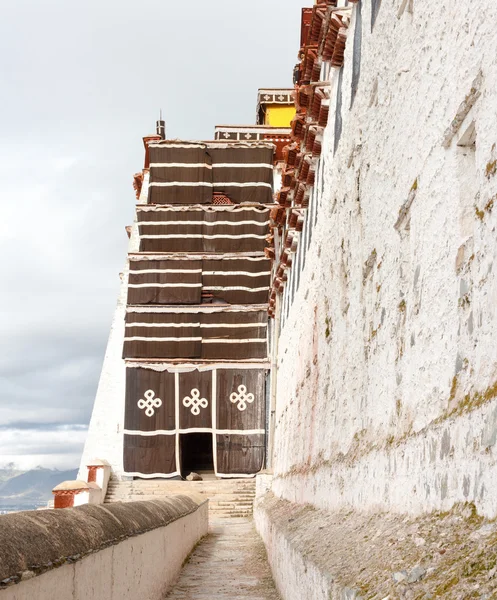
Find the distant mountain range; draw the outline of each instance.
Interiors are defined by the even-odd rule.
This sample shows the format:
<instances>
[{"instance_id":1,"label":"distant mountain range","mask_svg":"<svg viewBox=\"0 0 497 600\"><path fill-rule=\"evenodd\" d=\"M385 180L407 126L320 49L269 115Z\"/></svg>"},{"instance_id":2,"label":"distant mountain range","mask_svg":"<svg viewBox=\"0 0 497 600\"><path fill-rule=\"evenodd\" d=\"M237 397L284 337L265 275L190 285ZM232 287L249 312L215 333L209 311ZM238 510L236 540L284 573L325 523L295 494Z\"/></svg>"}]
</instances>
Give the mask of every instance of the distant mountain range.
<instances>
[{"instance_id":1,"label":"distant mountain range","mask_svg":"<svg viewBox=\"0 0 497 600\"><path fill-rule=\"evenodd\" d=\"M0 469L0 512L7 510L28 510L44 505L53 498L52 489L63 481L77 479L77 469L64 471L39 467L26 471L19 470L11 463L4 468Z\"/></svg>"}]
</instances>

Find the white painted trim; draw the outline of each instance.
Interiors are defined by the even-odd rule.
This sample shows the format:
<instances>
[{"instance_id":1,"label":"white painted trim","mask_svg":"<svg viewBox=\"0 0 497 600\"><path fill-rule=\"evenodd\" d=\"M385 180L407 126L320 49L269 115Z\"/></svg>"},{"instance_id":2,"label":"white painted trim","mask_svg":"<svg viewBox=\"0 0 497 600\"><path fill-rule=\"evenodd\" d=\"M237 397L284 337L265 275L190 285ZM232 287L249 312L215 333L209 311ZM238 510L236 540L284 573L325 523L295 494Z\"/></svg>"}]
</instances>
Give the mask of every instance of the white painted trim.
<instances>
[{"instance_id":1,"label":"white painted trim","mask_svg":"<svg viewBox=\"0 0 497 600\"><path fill-rule=\"evenodd\" d=\"M135 323L126 323L124 327L158 327L162 328L167 327L175 328L190 327L199 327L201 326L200 322L194 323L179 323L175 322L167 323L150 323L139 322Z\"/></svg>"},{"instance_id":2,"label":"white painted trim","mask_svg":"<svg viewBox=\"0 0 497 600\"><path fill-rule=\"evenodd\" d=\"M150 163L148 168L201 168L212 169L213 165L208 163L202 163Z\"/></svg>"},{"instance_id":3,"label":"white painted trim","mask_svg":"<svg viewBox=\"0 0 497 600\"><path fill-rule=\"evenodd\" d=\"M149 479L154 478L171 478L177 476L181 476L179 472L167 473L160 473L146 474L139 472L129 472L125 471L124 473L129 476L131 476ZM217 476L227 478L253 478L257 474L226 474L216 473Z\"/></svg>"},{"instance_id":4,"label":"white painted trim","mask_svg":"<svg viewBox=\"0 0 497 600\"><path fill-rule=\"evenodd\" d=\"M135 336L130 337L124 337L124 341L145 341L168 342L176 342L197 341L202 341L202 337L153 337Z\"/></svg>"},{"instance_id":5,"label":"white painted trim","mask_svg":"<svg viewBox=\"0 0 497 600\"><path fill-rule=\"evenodd\" d=\"M189 260L244 260L257 262L263 260L268 260L263 251L257 251L253 252L225 253L214 253L208 254L204 252L196 253L187 253L147 252L127 254L130 262L136 261L151 260L155 261L160 260L182 261Z\"/></svg>"},{"instance_id":6,"label":"white painted trim","mask_svg":"<svg viewBox=\"0 0 497 600\"><path fill-rule=\"evenodd\" d=\"M253 288L242 286L212 286L207 284L197 283L193 284L183 283L176 282L178 283L154 283L132 284L128 284L129 288L186 288L204 287L205 290L221 291L231 291L238 290L250 292L256 292L270 290L269 286Z\"/></svg>"},{"instance_id":7,"label":"white painted trim","mask_svg":"<svg viewBox=\"0 0 497 600\"><path fill-rule=\"evenodd\" d=\"M124 327L148 327L169 328L167 327L176 328L189 327L212 328L236 328L257 327L266 328L268 323L253 323L215 324L189 323L179 323L175 322L165 323L151 323L137 322L135 323L126 323Z\"/></svg>"},{"instance_id":8,"label":"white painted trim","mask_svg":"<svg viewBox=\"0 0 497 600\"><path fill-rule=\"evenodd\" d=\"M291 135L291 127L273 127L263 124L265 125L215 125L215 133L236 133L241 132L258 134L261 133L267 135L284 135L290 137ZM269 141L266 137L263 141Z\"/></svg>"},{"instance_id":9,"label":"white painted trim","mask_svg":"<svg viewBox=\"0 0 497 600\"><path fill-rule=\"evenodd\" d=\"M160 478L158 477L165 478L171 478L177 476L181 476L179 471L167 474L165 473L160 473L146 474L139 472L132 472L124 471L125 475L143 478Z\"/></svg>"},{"instance_id":10,"label":"white painted trim","mask_svg":"<svg viewBox=\"0 0 497 600\"><path fill-rule=\"evenodd\" d=\"M272 271L267 271L257 272L253 273L245 271L203 271L203 276L235 276L239 275L251 277L256 277L270 275Z\"/></svg>"},{"instance_id":11,"label":"white painted trim","mask_svg":"<svg viewBox=\"0 0 497 600\"><path fill-rule=\"evenodd\" d=\"M152 437L156 435L174 435L178 432L176 429L168 430L159 430L147 431L135 430L123 429L123 433L127 435L135 435L145 437Z\"/></svg>"},{"instance_id":12,"label":"white painted trim","mask_svg":"<svg viewBox=\"0 0 497 600\"><path fill-rule=\"evenodd\" d=\"M268 323L237 323L235 324L201 324L200 327L203 328L238 328L253 327L257 327L266 328Z\"/></svg>"},{"instance_id":13,"label":"white painted trim","mask_svg":"<svg viewBox=\"0 0 497 600\"><path fill-rule=\"evenodd\" d=\"M202 148L206 148L206 145L201 143L192 143L188 144L174 143L167 144L153 143L149 143L146 145L150 148Z\"/></svg>"},{"instance_id":14,"label":"white painted trim","mask_svg":"<svg viewBox=\"0 0 497 600\"><path fill-rule=\"evenodd\" d=\"M203 234L170 234L148 235L140 234L140 239L211 239L234 239L234 240L250 238L257 239L265 239L268 235L267 233L262 235L250 234L231 235L229 234L215 234L211 235Z\"/></svg>"},{"instance_id":15,"label":"white painted trim","mask_svg":"<svg viewBox=\"0 0 497 600\"><path fill-rule=\"evenodd\" d=\"M255 212L262 214L269 211L273 208L280 206L276 203L269 204L263 203L248 203L228 205L197 204L189 205L180 205L146 204L137 204L137 211L150 212L168 212L172 211L176 213L187 212L193 211L214 213L219 212L226 212L235 213L248 211Z\"/></svg>"},{"instance_id":16,"label":"white painted trim","mask_svg":"<svg viewBox=\"0 0 497 600\"><path fill-rule=\"evenodd\" d=\"M187 288L191 288L202 287L202 283L184 283L177 282L173 283L153 283L133 284L129 283L127 288Z\"/></svg>"},{"instance_id":17,"label":"white painted trim","mask_svg":"<svg viewBox=\"0 0 497 600\"><path fill-rule=\"evenodd\" d=\"M238 187L242 188L249 187L266 187L272 189L272 184L265 182L214 182L199 181L193 182L181 182L176 181L172 182L150 182L149 187L197 187L201 186L206 187Z\"/></svg>"},{"instance_id":18,"label":"white painted trim","mask_svg":"<svg viewBox=\"0 0 497 600\"><path fill-rule=\"evenodd\" d=\"M222 291L227 291L240 290L250 292L256 292L268 290L270 289L269 286L260 287L256 288L251 288L243 286L211 286L204 283L203 287L207 290Z\"/></svg>"},{"instance_id":19,"label":"white painted trim","mask_svg":"<svg viewBox=\"0 0 497 600\"><path fill-rule=\"evenodd\" d=\"M214 343L267 343L265 338L235 339L212 338L192 337L157 337L135 336L130 337L125 337L123 341L134 341L175 342L200 341L205 344Z\"/></svg>"},{"instance_id":20,"label":"white painted trim","mask_svg":"<svg viewBox=\"0 0 497 600\"><path fill-rule=\"evenodd\" d=\"M255 304L251 305L188 305L178 306L174 305L168 306L143 306L139 305L133 306L128 305L126 308L126 313L164 313L171 314L194 313L207 313L230 312L267 312L267 304Z\"/></svg>"},{"instance_id":21,"label":"white painted trim","mask_svg":"<svg viewBox=\"0 0 497 600\"><path fill-rule=\"evenodd\" d=\"M212 369L211 382L212 387L211 390L211 424L213 429L212 438L213 464L214 472L217 476L217 437L215 431L217 424L217 369Z\"/></svg>"},{"instance_id":22,"label":"white painted trim","mask_svg":"<svg viewBox=\"0 0 497 600\"><path fill-rule=\"evenodd\" d=\"M185 225L188 226L194 225L211 226L230 225L232 226L249 225L265 226L269 224L270 220L262 221L249 220L239 221L220 221L208 222L201 220L192 220L188 221L182 220L184 221L139 221L138 226L148 225L153 226Z\"/></svg>"},{"instance_id":23,"label":"white painted trim","mask_svg":"<svg viewBox=\"0 0 497 600\"><path fill-rule=\"evenodd\" d=\"M219 141L214 142L210 141L206 142L192 140L190 143L172 142L165 140L161 142L154 142L147 144L149 148L200 148L207 149L211 148L222 149L245 148L251 149L260 148L273 149L274 145L260 141L249 143L240 141L227 143L229 142L220 143Z\"/></svg>"},{"instance_id":24,"label":"white painted trim","mask_svg":"<svg viewBox=\"0 0 497 600\"><path fill-rule=\"evenodd\" d=\"M175 372L175 425L176 430L175 435L175 449L176 469L179 475L181 473L180 448L179 437L179 421L180 417L179 410L179 372Z\"/></svg>"},{"instance_id":25,"label":"white painted trim","mask_svg":"<svg viewBox=\"0 0 497 600\"><path fill-rule=\"evenodd\" d=\"M150 163L149 168L204 168L208 169L219 168L264 168L273 169L273 165L266 163L216 163L212 164L206 163Z\"/></svg>"},{"instance_id":26,"label":"white painted trim","mask_svg":"<svg viewBox=\"0 0 497 600\"><path fill-rule=\"evenodd\" d=\"M212 168L228 168L232 167L241 168L267 168L273 170L274 168L272 164L264 163L214 163Z\"/></svg>"},{"instance_id":27,"label":"white painted trim","mask_svg":"<svg viewBox=\"0 0 497 600\"><path fill-rule=\"evenodd\" d=\"M177 269L146 269L140 270L130 269L130 274L136 275L157 273L168 274L179 274L202 273L206 276L235 276L239 275L251 277L256 277L270 275L272 271L265 271L252 273L247 271L202 271L202 269L183 270Z\"/></svg>"},{"instance_id":28,"label":"white painted trim","mask_svg":"<svg viewBox=\"0 0 497 600\"><path fill-rule=\"evenodd\" d=\"M146 269L136 270L130 268L129 274L148 274L153 273L176 274L183 274L198 273L202 273L202 269L190 269L192 270L184 269Z\"/></svg>"},{"instance_id":29,"label":"white painted trim","mask_svg":"<svg viewBox=\"0 0 497 600\"><path fill-rule=\"evenodd\" d=\"M250 370L254 369L261 370L270 370L270 361L262 362L259 359L248 359L244 362L229 363L225 363L218 361L214 363L211 361L204 363L185 363L153 362L148 362L150 359L145 362L140 362L135 359L125 359L126 368L136 368L152 370L159 372L181 373L197 371L202 372L212 371L216 369L225 369ZM251 360L254 362L249 362Z\"/></svg>"},{"instance_id":30,"label":"white painted trim","mask_svg":"<svg viewBox=\"0 0 497 600\"><path fill-rule=\"evenodd\" d=\"M267 342L266 338L261 338L239 339L235 339L213 338L202 338L202 343L204 344L223 343L230 344L261 343L265 343ZM145 339L150 339L149 337Z\"/></svg>"},{"instance_id":31,"label":"white painted trim","mask_svg":"<svg viewBox=\"0 0 497 600\"><path fill-rule=\"evenodd\" d=\"M237 430L218 430L213 427L192 427L190 428L183 428L176 430L154 430L150 431L132 430L125 429L123 433L127 435L133 435L145 437L151 437L161 435L171 436L176 434L201 433L209 433L221 435L254 435L265 434L265 429Z\"/></svg>"},{"instance_id":32,"label":"white painted trim","mask_svg":"<svg viewBox=\"0 0 497 600\"><path fill-rule=\"evenodd\" d=\"M242 290L245 292L262 292L269 289L269 286L262 287L258 288L249 288L242 285L229 285L225 286L219 285L208 285L204 283L204 289L209 290L213 290L217 292L219 291Z\"/></svg>"}]
</instances>

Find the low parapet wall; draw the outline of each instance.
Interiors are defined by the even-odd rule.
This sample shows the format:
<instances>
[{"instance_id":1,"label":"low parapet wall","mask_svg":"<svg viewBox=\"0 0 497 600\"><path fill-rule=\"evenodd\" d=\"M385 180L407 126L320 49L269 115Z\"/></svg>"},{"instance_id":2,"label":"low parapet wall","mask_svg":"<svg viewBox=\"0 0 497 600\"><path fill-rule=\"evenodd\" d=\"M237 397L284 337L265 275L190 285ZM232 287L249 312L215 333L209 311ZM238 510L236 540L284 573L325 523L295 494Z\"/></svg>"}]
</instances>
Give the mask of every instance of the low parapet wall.
<instances>
[{"instance_id":1,"label":"low parapet wall","mask_svg":"<svg viewBox=\"0 0 497 600\"><path fill-rule=\"evenodd\" d=\"M110 505L87 505L66 510L32 511L0 516L0 600L54 600L109 600L162 599L175 582L184 561L195 545L208 531L208 502L185 496L175 496L164 500L122 503Z\"/></svg>"}]
</instances>

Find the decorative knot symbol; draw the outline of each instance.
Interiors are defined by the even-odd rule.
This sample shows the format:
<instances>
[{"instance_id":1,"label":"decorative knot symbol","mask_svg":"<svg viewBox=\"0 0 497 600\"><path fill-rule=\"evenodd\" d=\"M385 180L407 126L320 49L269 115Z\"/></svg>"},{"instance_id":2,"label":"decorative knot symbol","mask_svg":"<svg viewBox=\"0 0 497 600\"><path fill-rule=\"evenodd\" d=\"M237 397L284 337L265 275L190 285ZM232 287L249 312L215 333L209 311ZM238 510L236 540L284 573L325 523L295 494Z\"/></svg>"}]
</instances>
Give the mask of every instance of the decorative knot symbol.
<instances>
[{"instance_id":1,"label":"decorative knot symbol","mask_svg":"<svg viewBox=\"0 0 497 600\"><path fill-rule=\"evenodd\" d=\"M145 409L146 416L151 417L154 415L155 411L154 409L162 407L162 400L155 397L155 392L152 390L147 390L144 394L145 399L140 399L137 404L140 409Z\"/></svg>"},{"instance_id":2,"label":"decorative knot symbol","mask_svg":"<svg viewBox=\"0 0 497 600\"><path fill-rule=\"evenodd\" d=\"M247 132L244 137L248 140L249 138L250 140L252 136L251 134Z\"/></svg>"},{"instance_id":3,"label":"decorative knot symbol","mask_svg":"<svg viewBox=\"0 0 497 600\"><path fill-rule=\"evenodd\" d=\"M238 403L237 407L241 412L247 408L247 402L250 403L254 402L254 394L251 393L247 394L247 389L245 385L239 385L238 388L238 393L234 392L230 395L230 401L233 403Z\"/></svg>"},{"instance_id":4,"label":"decorative knot symbol","mask_svg":"<svg viewBox=\"0 0 497 600\"><path fill-rule=\"evenodd\" d=\"M183 399L183 404L186 408L191 407L191 413L194 415L200 415L200 408L208 408L208 401L204 398L200 398L200 391L194 387L191 391L191 397L187 396Z\"/></svg>"}]
</instances>

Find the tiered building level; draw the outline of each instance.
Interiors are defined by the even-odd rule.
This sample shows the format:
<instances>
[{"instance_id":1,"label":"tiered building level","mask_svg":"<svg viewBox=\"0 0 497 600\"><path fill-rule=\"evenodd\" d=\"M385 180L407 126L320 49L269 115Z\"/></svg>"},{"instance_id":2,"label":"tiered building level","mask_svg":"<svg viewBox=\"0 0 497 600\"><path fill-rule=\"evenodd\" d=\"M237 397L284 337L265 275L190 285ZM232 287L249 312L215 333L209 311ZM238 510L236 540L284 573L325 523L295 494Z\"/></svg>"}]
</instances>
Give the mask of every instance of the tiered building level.
<instances>
[{"instance_id":1,"label":"tiered building level","mask_svg":"<svg viewBox=\"0 0 497 600\"><path fill-rule=\"evenodd\" d=\"M259 90L256 126L216 126L215 141L165 140L165 123L158 121L157 135L145 137L145 167L134 179L137 200L135 224L129 229L130 245L122 293L108 347L82 464L95 455L110 460L115 477L164 478L185 476L192 472L211 472L220 477L250 477L265 466L269 387L268 305L274 249L270 226L283 148L290 140L290 121L295 112L292 90Z\"/></svg>"}]
</instances>

